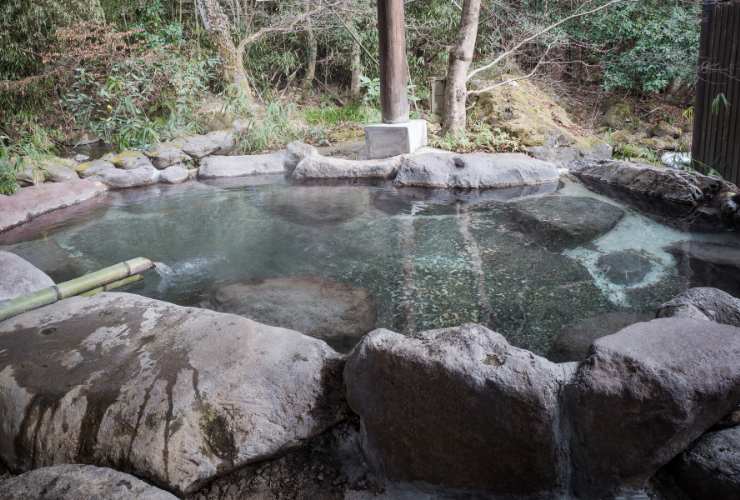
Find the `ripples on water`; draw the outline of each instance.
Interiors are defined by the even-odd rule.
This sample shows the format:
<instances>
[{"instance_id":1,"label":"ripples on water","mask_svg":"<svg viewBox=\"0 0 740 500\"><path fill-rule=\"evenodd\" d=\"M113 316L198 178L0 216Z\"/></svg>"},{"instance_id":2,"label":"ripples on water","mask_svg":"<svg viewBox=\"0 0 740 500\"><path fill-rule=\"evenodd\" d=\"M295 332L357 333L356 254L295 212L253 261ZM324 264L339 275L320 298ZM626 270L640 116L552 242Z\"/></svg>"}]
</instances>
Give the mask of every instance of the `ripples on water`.
<instances>
[{"instance_id":1,"label":"ripples on water","mask_svg":"<svg viewBox=\"0 0 740 500\"><path fill-rule=\"evenodd\" d=\"M251 293L251 315L258 319L273 305L284 310L269 312L270 321L291 324L290 315L309 315L321 337L322 314L338 314L351 323L359 306L345 297L372 303L374 321L361 328L382 327L404 332L457 325L466 322L484 322L516 344L545 355L555 334L571 323L615 311L653 311L657 305L689 286L689 278L677 270L675 258L664 249L672 243L692 239L738 243L726 235L695 235L668 228L631 210L613 230L587 243L558 252L547 250L539 238L513 222L507 198L537 194L530 189L453 195L415 190L397 190L388 186L290 186L280 181L253 186L192 184L170 189L159 187L110 195L106 202L87 212L74 213L22 234L25 241L4 246L28 259L60 281L141 255L157 262L157 269L128 291L184 305L211 306L213 297L224 286L232 283L268 287L272 280L290 278L305 288L305 301L318 301L311 308L281 303ZM639 250L650 258L653 268L637 283L622 285L611 282L596 266L600 256L620 250ZM586 196L617 204L574 184L567 184L558 191L559 196ZM364 291L352 295L346 285ZM7 244L13 234L2 237Z\"/></svg>"}]
</instances>

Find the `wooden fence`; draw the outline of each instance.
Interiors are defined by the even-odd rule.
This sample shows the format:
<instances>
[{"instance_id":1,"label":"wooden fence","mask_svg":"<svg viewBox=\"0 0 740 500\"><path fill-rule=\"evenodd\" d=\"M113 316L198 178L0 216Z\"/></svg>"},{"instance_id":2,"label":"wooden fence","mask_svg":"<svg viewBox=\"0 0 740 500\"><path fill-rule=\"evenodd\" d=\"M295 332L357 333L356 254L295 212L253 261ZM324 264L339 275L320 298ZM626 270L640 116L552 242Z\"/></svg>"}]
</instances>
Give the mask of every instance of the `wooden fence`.
<instances>
[{"instance_id":1,"label":"wooden fence","mask_svg":"<svg viewBox=\"0 0 740 500\"><path fill-rule=\"evenodd\" d=\"M730 181L740 185L740 0L705 0L703 6L702 29L700 45L700 54L694 118L694 129L692 153L696 169L707 172L712 168Z\"/></svg>"}]
</instances>

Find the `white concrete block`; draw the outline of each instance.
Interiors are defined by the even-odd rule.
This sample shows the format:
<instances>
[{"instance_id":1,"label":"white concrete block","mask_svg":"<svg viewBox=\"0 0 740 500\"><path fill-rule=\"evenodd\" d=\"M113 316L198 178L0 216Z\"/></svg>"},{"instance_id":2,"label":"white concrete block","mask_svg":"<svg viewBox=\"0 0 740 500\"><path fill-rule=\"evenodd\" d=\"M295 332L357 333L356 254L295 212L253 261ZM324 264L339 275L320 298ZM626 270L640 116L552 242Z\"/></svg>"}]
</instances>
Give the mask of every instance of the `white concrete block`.
<instances>
[{"instance_id":1,"label":"white concrete block","mask_svg":"<svg viewBox=\"0 0 740 500\"><path fill-rule=\"evenodd\" d=\"M412 153L427 145L427 122L423 120L412 120L406 123L392 124L374 124L365 127L365 135L368 158L373 159L387 158L404 154Z\"/></svg>"}]
</instances>

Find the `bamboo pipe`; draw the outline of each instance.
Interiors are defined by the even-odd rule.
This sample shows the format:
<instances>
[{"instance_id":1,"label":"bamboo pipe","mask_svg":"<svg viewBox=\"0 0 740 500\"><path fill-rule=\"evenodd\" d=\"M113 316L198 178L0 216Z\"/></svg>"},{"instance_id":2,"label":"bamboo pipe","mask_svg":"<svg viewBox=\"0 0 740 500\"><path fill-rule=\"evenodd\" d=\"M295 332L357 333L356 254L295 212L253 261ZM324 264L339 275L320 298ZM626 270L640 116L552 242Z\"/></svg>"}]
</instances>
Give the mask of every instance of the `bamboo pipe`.
<instances>
[{"instance_id":1,"label":"bamboo pipe","mask_svg":"<svg viewBox=\"0 0 740 500\"><path fill-rule=\"evenodd\" d=\"M137 274L105 285L88 291L80 294L80 296L91 297L103 292L108 291L114 290L125 286L134 283L141 281L145 278L140 274Z\"/></svg>"},{"instance_id":2,"label":"bamboo pipe","mask_svg":"<svg viewBox=\"0 0 740 500\"><path fill-rule=\"evenodd\" d=\"M0 321L46 305L52 304L60 300L71 297L124 280L154 267L154 263L148 259L139 257L103 269L66 282L55 285L24 296L15 298L0 305Z\"/></svg>"}]
</instances>

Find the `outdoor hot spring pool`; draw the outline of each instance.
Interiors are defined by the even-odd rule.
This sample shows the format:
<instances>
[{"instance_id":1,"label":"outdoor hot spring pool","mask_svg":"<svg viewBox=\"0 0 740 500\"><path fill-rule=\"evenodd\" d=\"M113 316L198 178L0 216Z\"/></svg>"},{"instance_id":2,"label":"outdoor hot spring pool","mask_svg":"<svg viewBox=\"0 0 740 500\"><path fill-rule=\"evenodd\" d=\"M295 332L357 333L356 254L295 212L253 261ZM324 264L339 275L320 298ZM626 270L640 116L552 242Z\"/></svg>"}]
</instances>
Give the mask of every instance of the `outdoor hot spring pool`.
<instances>
[{"instance_id":1,"label":"outdoor hot spring pool","mask_svg":"<svg viewBox=\"0 0 740 500\"><path fill-rule=\"evenodd\" d=\"M547 356L554 338L564 329L603 328L653 317L656 307L691 285L713 285L699 281L674 251L687 241L740 245L737 236L688 234L662 225L572 182L540 189L554 191L546 196L531 196L533 190L508 190L459 195L395 188L389 185L295 186L280 180L263 180L256 185L217 185L198 183L107 194L93 206L41 220L1 237L0 248L18 253L60 282L141 255L163 264L126 291L181 304L240 314L264 323L291 328L324 339L339 351L347 351L368 331L380 327L407 333L474 322L486 324L519 346Z\"/></svg>"}]
</instances>

